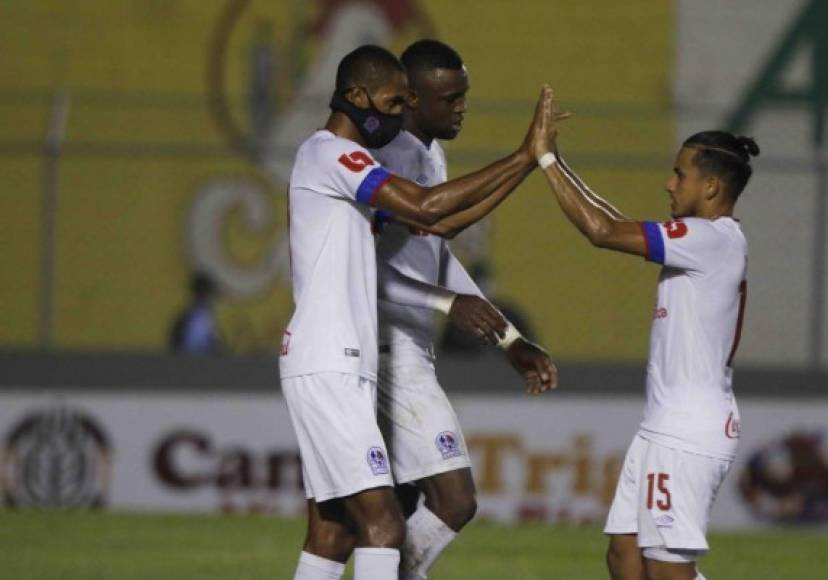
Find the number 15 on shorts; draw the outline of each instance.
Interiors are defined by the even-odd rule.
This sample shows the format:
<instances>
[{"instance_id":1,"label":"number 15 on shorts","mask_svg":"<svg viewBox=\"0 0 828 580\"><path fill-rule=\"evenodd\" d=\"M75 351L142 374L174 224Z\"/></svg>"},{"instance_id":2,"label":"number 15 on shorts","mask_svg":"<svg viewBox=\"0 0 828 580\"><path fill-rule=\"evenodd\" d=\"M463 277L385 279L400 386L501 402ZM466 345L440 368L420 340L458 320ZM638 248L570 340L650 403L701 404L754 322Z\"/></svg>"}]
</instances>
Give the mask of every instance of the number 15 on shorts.
<instances>
[{"instance_id":1,"label":"number 15 on shorts","mask_svg":"<svg viewBox=\"0 0 828 580\"><path fill-rule=\"evenodd\" d=\"M671 495L667 485L671 477L666 473L654 473L647 473L647 491L646 506L648 510L652 510L654 504L659 509L663 511L667 511L671 509Z\"/></svg>"}]
</instances>

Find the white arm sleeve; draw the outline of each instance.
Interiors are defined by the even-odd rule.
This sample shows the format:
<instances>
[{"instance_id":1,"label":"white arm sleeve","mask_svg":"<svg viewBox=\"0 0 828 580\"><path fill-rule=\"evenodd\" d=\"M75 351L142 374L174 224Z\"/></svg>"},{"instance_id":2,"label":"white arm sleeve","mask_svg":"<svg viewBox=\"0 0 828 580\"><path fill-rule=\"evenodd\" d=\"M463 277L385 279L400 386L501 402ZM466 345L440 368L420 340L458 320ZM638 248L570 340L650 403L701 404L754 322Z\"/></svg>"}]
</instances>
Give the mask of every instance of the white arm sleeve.
<instances>
[{"instance_id":1,"label":"white arm sleeve","mask_svg":"<svg viewBox=\"0 0 828 580\"><path fill-rule=\"evenodd\" d=\"M378 298L393 303L409 306L439 310L446 312L454 298L455 293L443 287L431 285L404 275L391 265L383 261L378 261L377 268Z\"/></svg>"},{"instance_id":2,"label":"white arm sleeve","mask_svg":"<svg viewBox=\"0 0 828 580\"><path fill-rule=\"evenodd\" d=\"M466 294L475 295L485 299L483 293L465 269L461 262L452 254L447 244L444 243L442 253L440 279L444 286L458 294Z\"/></svg>"}]
</instances>

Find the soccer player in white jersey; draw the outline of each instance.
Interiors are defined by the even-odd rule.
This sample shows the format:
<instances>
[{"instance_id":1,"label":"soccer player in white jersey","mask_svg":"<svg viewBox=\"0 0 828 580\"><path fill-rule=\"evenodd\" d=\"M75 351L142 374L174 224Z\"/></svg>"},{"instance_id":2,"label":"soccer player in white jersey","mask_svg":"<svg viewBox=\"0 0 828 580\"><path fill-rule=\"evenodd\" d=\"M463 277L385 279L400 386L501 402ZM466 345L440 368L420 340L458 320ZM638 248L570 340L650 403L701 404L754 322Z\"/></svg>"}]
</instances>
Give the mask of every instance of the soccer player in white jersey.
<instances>
[{"instance_id":1,"label":"soccer player in white jersey","mask_svg":"<svg viewBox=\"0 0 828 580\"><path fill-rule=\"evenodd\" d=\"M662 266L651 334L644 419L628 451L604 532L611 536L606 560L613 580L667 579L676 580L702 578L695 561L709 549L705 536L712 503L734 457L739 435L739 416L732 388L732 362L739 340L746 294L747 243L737 220L733 218L734 205L752 173L749 159L760 151L754 140L721 131L700 132L687 139L679 150L666 188L670 198L672 220L665 222L630 220L592 191L566 164L557 151L555 130L550 132L551 142L535 153L565 215L595 246L645 257Z\"/></svg>"},{"instance_id":2,"label":"soccer player in white jersey","mask_svg":"<svg viewBox=\"0 0 828 580\"><path fill-rule=\"evenodd\" d=\"M516 152L470 175L433 187L424 187L392 175L378 164L367 149L385 146L400 132L407 81L403 67L394 55L381 47L365 45L347 54L339 64L328 123L304 142L297 152L289 187L290 248L295 309L284 336L280 356L281 385L299 443L308 507L308 532L294 578L300 580L340 578L349 555L354 551L356 580L388 580L398 578L399 547L405 536L405 524L394 494L385 445L375 415L377 358L376 257L372 230L373 206L393 213L395 219L434 233L450 233L471 223L488 213L491 205L511 192L537 163L532 151L549 128L549 89L544 87L528 134Z\"/></svg>"},{"instance_id":3,"label":"soccer player in white jersey","mask_svg":"<svg viewBox=\"0 0 828 580\"><path fill-rule=\"evenodd\" d=\"M467 451L458 420L435 374L433 340L433 309L437 303L454 323L478 336L496 340L532 389L535 381L544 390L556 383L556 371L545 351L522 338L509 324L509 339L501 339L476 321L497 320L494 330L507 327L499 312L489 303L442 238L393 222L377 226L380 234L377 247L378 270L380 359L378 385L380 425L388 443L393 476L397 485L412 483L426 496L423 505L402 507L416 508L406 521L406 538L401 551L401 568L403 580L424 580L430 567L476 511L475 490ZM374 152L376 159L392 173L431 187L446 181L446 159L438 139L453 140L461 129L469 83L467 72L459 55L450 47L436 40L419 40L407 48L400 57L408 76L409 92L403 117L403 129L390 144Z\"/></svg>"}]
</instances>

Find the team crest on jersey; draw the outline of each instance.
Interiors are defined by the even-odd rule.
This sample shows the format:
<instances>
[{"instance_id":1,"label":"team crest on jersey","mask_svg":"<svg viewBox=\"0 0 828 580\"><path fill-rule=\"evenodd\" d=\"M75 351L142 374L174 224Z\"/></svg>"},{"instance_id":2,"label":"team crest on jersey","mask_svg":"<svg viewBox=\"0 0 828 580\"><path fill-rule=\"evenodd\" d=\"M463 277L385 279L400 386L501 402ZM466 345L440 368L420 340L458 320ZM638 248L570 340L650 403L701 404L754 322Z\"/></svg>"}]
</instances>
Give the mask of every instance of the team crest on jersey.
<instances>
[{"instance_id":1,"label":"team crest on jersey","mask_svg":"<svg viewBox=\"0 0 828 580\"><path fill-rule=\"evenodd\" d=\"M367 460L373 474L376 475L388 474L389 470L385 451L379 447L371 447L368 451Z\"/></svg>"},{"instance_id":2,"label":"team crest on jersey","mask_svg":"<svg viewBox=\"0 0 828 580\"><path fill-rule=\"evenodd\" d=\"M731 412L725 424L725 435L730 439L738 439L740 436L741 427L739 419Z\"/></svg>"},{"instance_id":3,"label":"team crest on jersey","mask_svg":"<svg viewBox=\"0 0 828 580\"><path fill-rule=\"evenodd\" d=\"M670 239L677 239L685 236L688 232L688 227L682 220L678 219L676 220L668 221L664 223L664 226L667 234Z\"/></svg>"},{"instance_id":4,"label":"team crest on jersey","mask_svg":"<svg viewBox=\"0 0 828 580\"><path fill-rule=\"evenodd\" d=\"M675 520L672 516L665 514L660 516L655 519L656 526L659 528L671 528Z\"/></svg>"},{"instance_id":5,"label":"team crest on jersey","mask_svg":"<svg viewBox=\"0 0 828 580\"><path fill-rule=\"evenodd\" d=\"M441 452L443 459L447 459L459 456L463 454L462 450L460 448L456 435L450 431L443 431L438 434L435 440L435 444L438 450Z\"/></svg>"}]
</instances>

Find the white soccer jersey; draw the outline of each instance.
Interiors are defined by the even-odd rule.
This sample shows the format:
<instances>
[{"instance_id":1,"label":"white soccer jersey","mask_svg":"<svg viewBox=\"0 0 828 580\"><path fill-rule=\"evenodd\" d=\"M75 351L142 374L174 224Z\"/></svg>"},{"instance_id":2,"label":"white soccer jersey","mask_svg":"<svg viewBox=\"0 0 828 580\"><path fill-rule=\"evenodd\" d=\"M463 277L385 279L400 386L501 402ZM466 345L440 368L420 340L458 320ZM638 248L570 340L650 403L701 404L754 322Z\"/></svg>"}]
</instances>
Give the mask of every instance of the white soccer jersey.
<instances>
[{"instance_id":1,"label":"white soccer jersey","mask_svg":"<svg viewBox=\"0 0 828 580\"><path fill-rule=\"evenodd\" d=\"M405 225L391 222L383 225L377 246L377 258L380 263L379 284L383 285L383 270L389 267L408 278L431 285L442 285L458 293L483 295L456 258L451 253L445 240L437 236L415 231ZM397 358L404 357L433 359L433 311L425 308L380 299L378 303L380 319L380 345L390 345ZM445 153L439 143L434 139L429 147L408 131L402 131L392 142L373 154L391 173L430 188L447 180Z\"/></svg>"},{"instance_id":2,"label":"white soccer jersey","mask_svg":"<svg viewBox=\"0 0 828 580\"><path fill-rule=\"evenodd\" d=\"M390 178L390 174L375 161L368 151L353 141L341 138L326 130L320 130L303 143L298 150L289 185L289 238L295 310L283 339L280 361L281 378L331 371L358 375L376 382L377 356L376 271L375 246L371 228L372 212L370 205L377 190Z\"/></svg>"},{"instance_id":3,"label":"white soccer jersey","mask_svg":"<svg viewBox=\"0 0 828 580\"><path fill-rule=\"evenodd\" d=\"M725 459L734 458L739 431L739 416L732 388L732 359L739 341L746 291L747 243L737 221L728 217L715 219L685 218L664 223L644 222L642 227L647 243L647 259L664 265L658 287L658 300L654 313L647 377L647 404L640 432L643 437L666 446Z\"/></svg>"}]
</instances>

